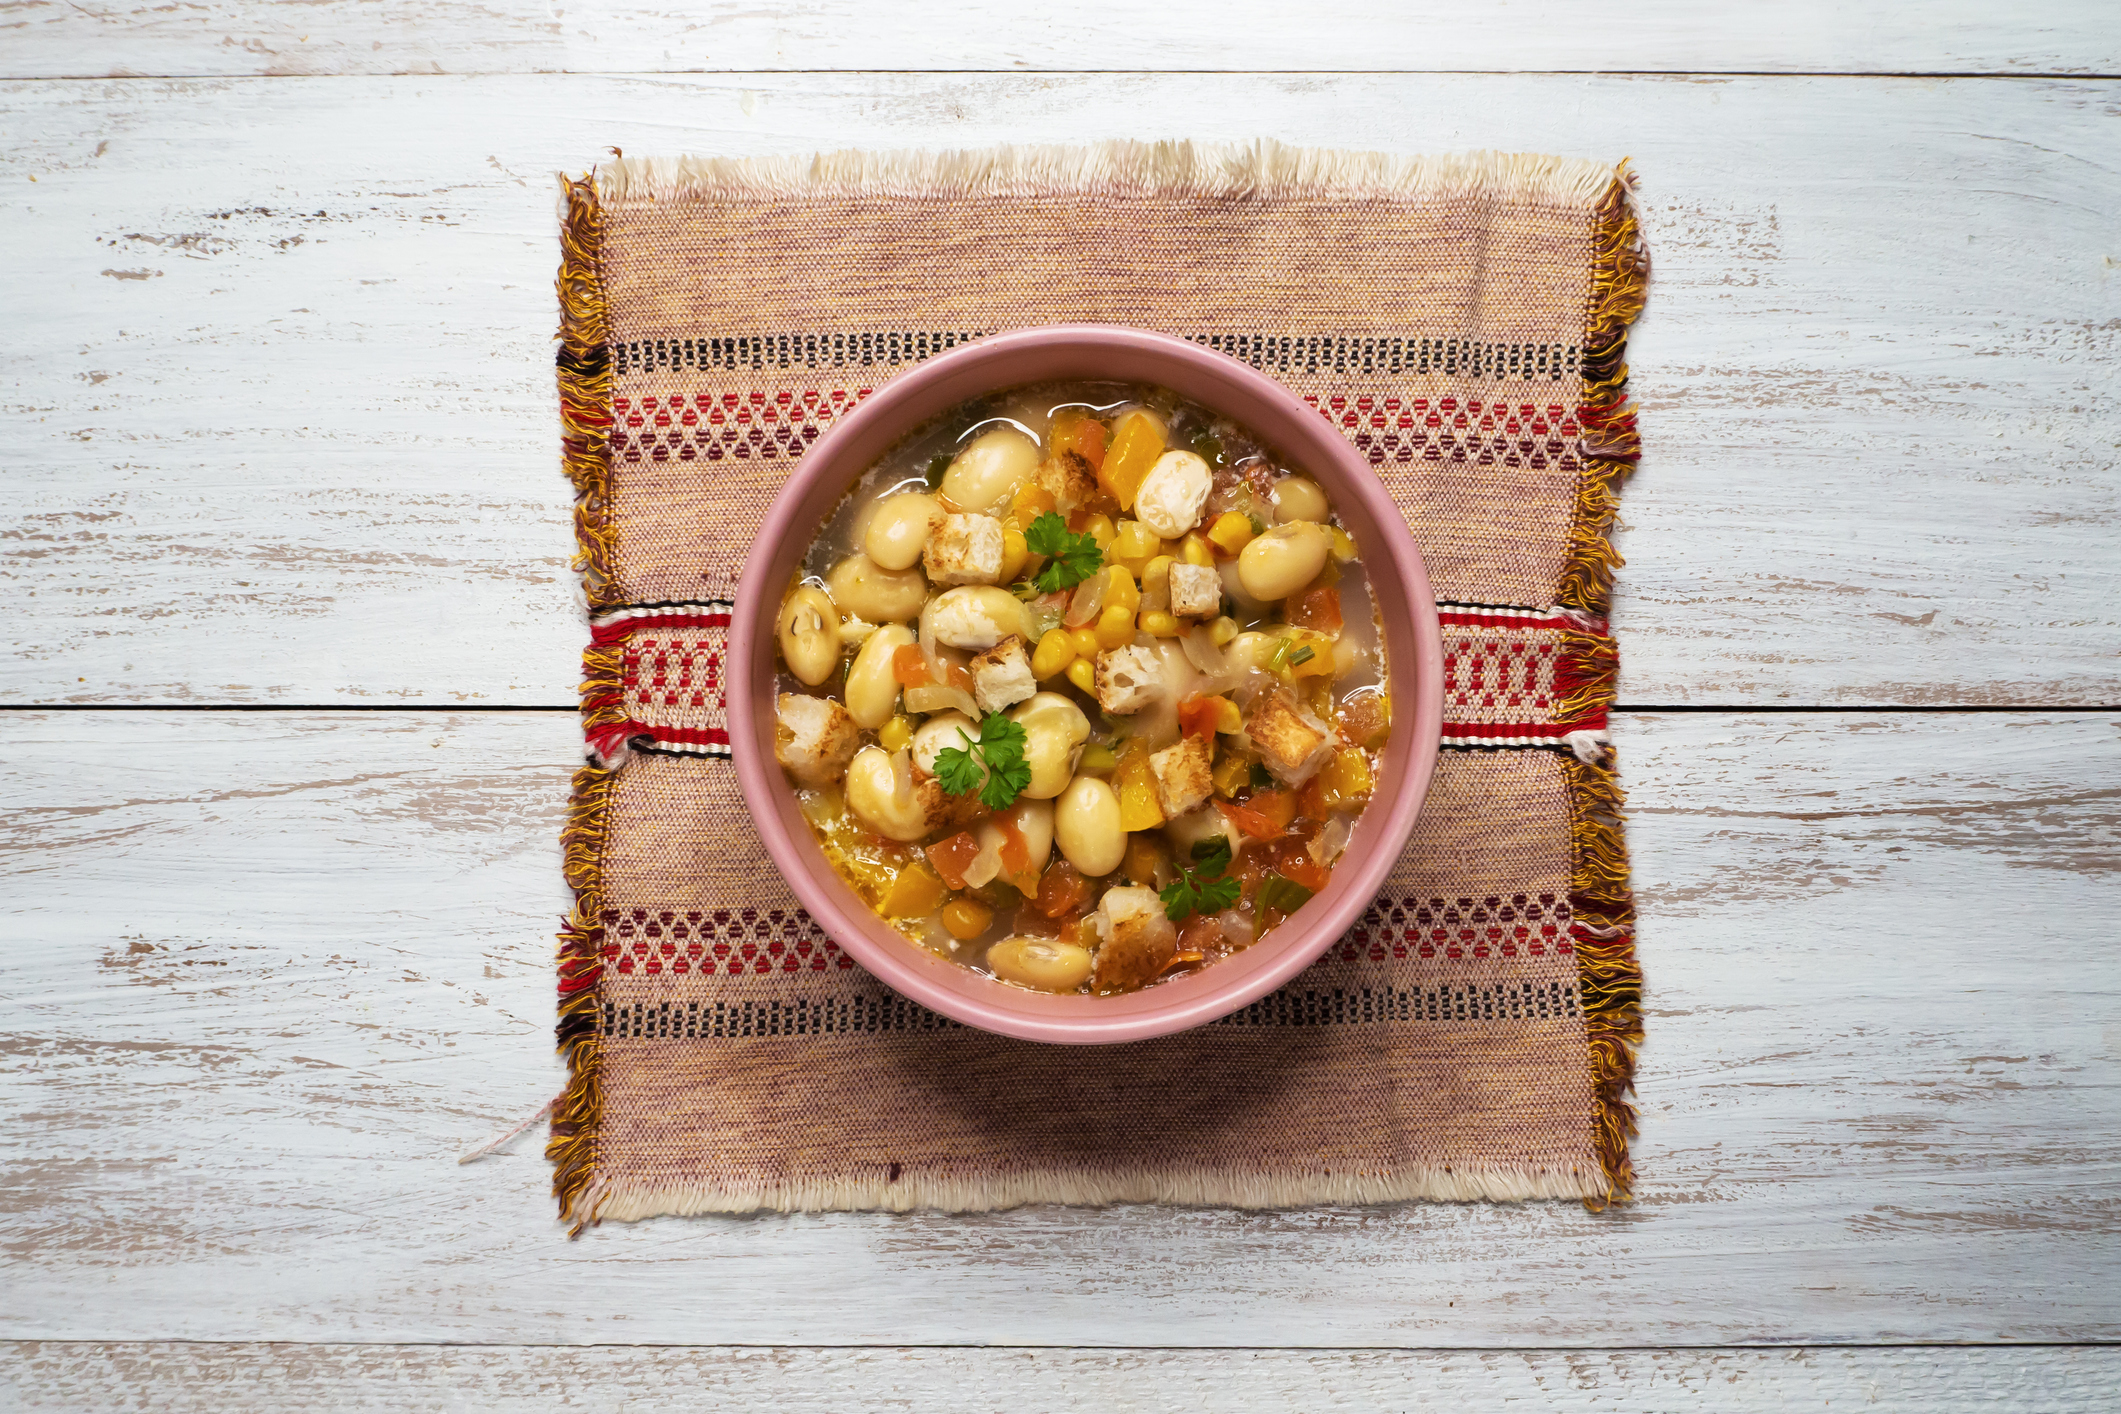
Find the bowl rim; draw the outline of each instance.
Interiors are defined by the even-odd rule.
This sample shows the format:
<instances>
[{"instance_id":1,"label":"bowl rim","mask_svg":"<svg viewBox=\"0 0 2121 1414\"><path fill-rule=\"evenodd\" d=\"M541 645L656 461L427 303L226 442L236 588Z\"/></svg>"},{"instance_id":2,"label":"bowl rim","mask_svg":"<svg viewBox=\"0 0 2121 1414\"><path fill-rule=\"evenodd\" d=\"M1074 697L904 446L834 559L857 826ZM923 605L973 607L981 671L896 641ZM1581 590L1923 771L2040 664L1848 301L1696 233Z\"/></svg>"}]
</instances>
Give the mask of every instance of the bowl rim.
<instances>
[{"instance_id":1,"label":"bowl rim","mask_svg":"<svg viewBox=\"0 0 2121 1414\"><path fill-rule=\"evenodd\" d=\"M1169 335L1117 325L1066 324L1012 330L959 345L881 383L813 443L776 495L742 566L723 673L732 755L746 805L775 865L819 928L870 974L904 997L962 1023L1005 1036L1059 1044L1111 1044L1172 1034L1221 1018L1267 995L1301 972L1348 930L1371 904L1405 847L1433 777L1442 726L1442 645L1435 600L1418 546L1377 472L1335 426L1281 384L1236 358ZM1015 989L924 951L887 927L835 872L807 828L790 828L795 796L761 731L759 704L775 695L754 685L753 669L763 651L770 674L771 621L803 548L777 576L774 564L792 533L806 546L822 519L806 509L843 448L881 437L881 448L844 477L826 506L835 506L875 459L931 418L982 392L1082 375L1002 376L980 385L976 370L1034 349L1048 358L1055 350L1157 363L1179 378L1117 376L1114 381L1226 385L1223 403L1265 404L1304 444L1300 467L1318 477L1315 452L1335 466L1329 490L1337 502L1359 501L1385 542L1363 545L1366 565L1388 558L1408 602L1411 649L1392 645L1393 681L1402 670L1414 674L1414 710L1394 712L1408 755L1402 787L1386 801L1374 797L1356 824L1366 846L1352 874L1343 865L1318 899L1327 905L1298 929L1290 922L1275 930L1263 962L1225 974L1254 949L1179 981L1114 998L1069 998ZM1096 1008L1058 1017L999 1004L1020 997L1038 1007L1084 999ZM1167 991L1221 975L1224 985ZM1268 444L1290 454L1289 438L1267 437ZM1183 395L1215 408L1218 401L1177 388ZM1219 406L1252 426L1264 419ZM959 990L964 977L979 978L984 988ZM1168 1006L1142 1005L1159 994L1169 997Z\"/></svg>"}]
</instances>

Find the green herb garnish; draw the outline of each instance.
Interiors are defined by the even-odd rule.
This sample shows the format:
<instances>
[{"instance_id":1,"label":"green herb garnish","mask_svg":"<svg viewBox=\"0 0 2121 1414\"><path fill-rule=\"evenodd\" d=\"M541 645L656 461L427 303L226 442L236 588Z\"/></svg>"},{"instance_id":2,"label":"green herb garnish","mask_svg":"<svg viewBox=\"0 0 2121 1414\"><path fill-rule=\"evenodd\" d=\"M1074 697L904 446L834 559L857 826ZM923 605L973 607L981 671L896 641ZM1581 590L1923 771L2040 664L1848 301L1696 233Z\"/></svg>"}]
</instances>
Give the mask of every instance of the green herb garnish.
<instances>
[{"instance_id":1,"label":"green herb garnish","mask_svg":"<svg viewBox=\"0 0 2121 1414\"><path fill-rule=\"evenodd\" d=\"M1031 782L1031 769L1023 757L1028 738L1024 728L998 713L989 713L981 724L979 741L975 742L960 729L959 734L966 747L946 747L936 755L935 776L946 792L959 797L977 792L982 803L992 810L1006 809Z\"/></svg>"},{"instance_id":2,"label":"green herb garnish","mask_svg":"<svg viewBox=\"0 0 2121 1414\"><path fill-rule=\"evenodd\" d=\"M1316 656L1313 647L1307 644L1298 648L1288 655L1286 662L1288 667L1297 667L1312 660Z\"/></svg>"},{"instance_id":3,"label":"green herb garnish","mask_svg":"<svg viewBox=\"0 0 2121 1414\"><path fill-rule=\"evenodd\" d=\"M1218 912L1235 905L1241 894L1240 881L1226 873L1233 857L1226 834L1195 842L1191 852L1195 867L1180 869L1178 881L1161 891L1159 896L1169 920L1177 922L1192 914Z\"/></svg>"},{"instance_id":4,"label":"green herb garnish","mask_svg":"<svg viewBox=\"0 0 2121 1414\"><path fill-rule=\"evenodd\" d=\"M944 453L933 456L925 474L925 480L931 490L937 489L953 459L950 454Z\"/></svg>"},{"instance_id":5,"label":"green herb garnish","mask_svg":"<svg viewBox=\"0 0 2121 1414\"><path fill-rule=\"evenodd\" d=\"M1262 878L1256 896L1256 902L1262 910L1272 907L1285 915L1292 914L1313 897L1313 891L1276 872L1270 872Z\"/></svg>"},{"instance_id":6,"label":"green herb garnish","mask_svg":"<svg viewBox=\"0 0 2121 1414\"><path fill-rule=\"evenodd\" d=\"M1027 548L1033 553L1051 557L1033 581L1041 593L1051 593L1072 587L1087 579L1102 566L1102 552L1089 532L1069 532L1065 522L1057 513L1048 511L1036 518L1025 532Z\"/></svg>"}]
</instances>

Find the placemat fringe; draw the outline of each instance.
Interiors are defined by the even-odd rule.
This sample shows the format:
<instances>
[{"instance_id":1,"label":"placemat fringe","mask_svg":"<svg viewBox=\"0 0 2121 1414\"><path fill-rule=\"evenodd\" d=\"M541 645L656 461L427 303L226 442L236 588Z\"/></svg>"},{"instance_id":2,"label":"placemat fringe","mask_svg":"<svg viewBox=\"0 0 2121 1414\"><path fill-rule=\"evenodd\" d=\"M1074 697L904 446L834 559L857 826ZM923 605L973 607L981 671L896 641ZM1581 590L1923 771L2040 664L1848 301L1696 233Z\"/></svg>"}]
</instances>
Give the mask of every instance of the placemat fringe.
<instances>
[{"instance_id":1,"label":"placemat fringe","mask_svg":"<svg viewBox=\"0 0 2121 1414\"><path fill-rule=\"evenodd\" d=\"M1609 165L1591 160L1486 151L1438 156L1296 148L1269 139L1243 144L1115 140L1091 145L1029 145L957 150L844 151L737 158L690 156L621 159L597 169L596 182L606 201L651 202L690 199L777 199L806 196L961 198L1132 194L1220 199L1318 194L1395 196L1489 192L1581 205L1595 201L1614 175Z\"/></svg>"},{"instance_id":2,"label":"placemat fringe","mask_svg":"<svg viewBox=\"0 0 2121 1414\"><path fill-rule=\"evenodd\" d=\"M546 1155L555 1164L553 1184L562 1220L573 1223L570 1236L576 1236L597 1217L593 1185L597 1176L597 1145L602 1115L601 1058L597 1026L603 940L603 863L613 771L589 765L577 771L562 837L564 874L576 901L559 934L559 999L558 1046L568 1066L569 1084L554 1106Z\"/></svg>"},{"instance_id":3,"label":"placemat fringe","mask_svg":"<svg viewBox=\"0 0 2121 1414\"><path fill-rule=\"evenodd\" d=\"M562 178L561 264L556 281L561 316L557 367L563 434L563 467L575 491L576 568L593 610L602 606L611 579L615 537L608 516L613 385L608 346L609 326L601 263L603 215L594 172L577 179Z\"/></svg>"},{"instance_id":4,"label":"placemat fringe","mask_svg":"<svg viewBox=\"0 0 2121 1414\"><path fill-rule=\"evenodd\" d=\"M1575 858L1571 888L1572 931L1597 1109L1594 1119L1596 1149L1604 1169L1605 1191L1584 1198L1594 1212L1631 1196L1633 1175L1628 1142L1637 1132L1637 1115L1625 1097L1633 1091L1634 1049L1642 1040L1642 975L1635 949L1633 904L1624 834L1623 796L1609 748L1602 764L1565 757Z\"/></svg>"},{"instance_id":5,"label":"placemat fringe","mask_svg":"<svg viewBox=\"0 0 2121 1414\"><path fill-rule=\"evenodd\" d=\"M767 1188L733 1188L714 1185L608 1183L596 1196L597 1220L631 1221L653 1216L719 1213L934 1209L951 1212L996 1211L1038 1202L1088 1206L1140 1203L1236 1208L1281 1208L1323 1204L1372 1204L1403 1201L1528 1201L1563 1197L1595 1202L1606 1187L1603 1176L1567 1170L1548 1172L1450 1166L1417 1168L1386 1174L1242 1174L1219 1171L1034 1172L976 1178L906 1175L792 1182Z\"/></svg>"},{"instance_id":6,"label":"placemat fringe","mask_svg":"<svg viewBox=\"0 0 2121 1414\"><path fill-rule=\"evenodd\" d=\"M1619 506L1619 485L1632 471L1642 452L1634 408L1627 405L1625 351L1629 327L1642 313L1646 300L1650 263L1631 194L1637 179L1625 160L1607 174L1608 187L1593 217L1594 266L1583 363L1585 395L1582 413L1586 457L1570 532L1570 554L1557 597L1559 603L1602 615L1609 611L1614 574L1625 562L1611 545L1610 534Z\"/></svg>"}]
</instances>

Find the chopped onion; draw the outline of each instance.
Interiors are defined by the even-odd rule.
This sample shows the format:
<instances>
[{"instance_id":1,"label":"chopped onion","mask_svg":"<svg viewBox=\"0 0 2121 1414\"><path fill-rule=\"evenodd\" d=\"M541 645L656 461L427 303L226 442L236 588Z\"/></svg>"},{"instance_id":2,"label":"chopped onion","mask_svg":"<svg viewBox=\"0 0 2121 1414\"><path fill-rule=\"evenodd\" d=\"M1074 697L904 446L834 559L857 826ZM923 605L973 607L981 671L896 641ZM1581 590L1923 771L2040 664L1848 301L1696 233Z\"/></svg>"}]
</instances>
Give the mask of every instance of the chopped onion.
<instances>
[{"instance_id":1,"label":"chopped onion","mask_svg":"<svg viewBox=\"0 0 2121 1414\"><path fill-rule=\"evenodd\" d=\"M1220 926L1225 940L1233 951L1247 947L1255 940L1256 934L1255 920L1251 914L1237 909L1231 909L1214 916Z\"/></svg>"},{"instance_id":2,"label":"chopped onion","mask_svg":"<svg viewBox=\"0 0 2121 1414\"><path fill-rule=\"evenodd\" d=\"M1102 610L1106 576L1099 572L1083 582L1076 590L1063 621L1070 629L1088 625L1097 619Z\"/></svg>"},{"instance_id":3,"label":"chopped onion","mask_svg":"<svg viewBox=\"0 0 2121 1414\"><path fill-rule=\"evenodd\" d=\"M1217 695L1230 691L1240 681L1240 672L1220 647L1214 643L1210 627L1204 624L1196 626L1179 641L1187 661L1203 676L1195 689L1203 695Z\"/></svg>"},{"instance_id":4,"label":"chopped onion","mask_svg":"<svg viewBox=\"0 0 2121 1414\"><path fill-rule=\"evenodd\" d=\"M1307 846L1307 853L1314 862L1322 866L1330 867L1344 853L1352 832L1346 816L1336 812Z\"/></svg>"},{"instance_id":5,"label":"chopped onion","mask_svg":"<svg viewBox=\"0 0 2121 1414\"><path fill-rule=\"evenodd\" d=\"M904 691L904 702L908 711L925 714L955 708L977 722L982 718L972 693L937 681L917 686L907 687Z\"/></svg>"}]
</instances>

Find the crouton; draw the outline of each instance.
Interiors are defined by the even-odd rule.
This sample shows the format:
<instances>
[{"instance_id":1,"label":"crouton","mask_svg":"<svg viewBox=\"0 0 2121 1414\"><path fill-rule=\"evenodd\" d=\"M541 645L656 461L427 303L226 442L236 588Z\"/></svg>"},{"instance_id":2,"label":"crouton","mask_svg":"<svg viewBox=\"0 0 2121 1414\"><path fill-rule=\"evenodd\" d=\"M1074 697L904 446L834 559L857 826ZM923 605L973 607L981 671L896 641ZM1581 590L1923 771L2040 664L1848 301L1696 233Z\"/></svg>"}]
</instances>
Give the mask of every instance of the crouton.
<instances>
[{"instance_id":1,"label":"crouton","mask_svg":"<svg viewBox=\"0 0 2121 1414\"><path fill-rule=\"evenodd\" d=\"M1176 745L1151 754L1150 765L1157 782L1159 802L1167 818L1178 818L1205 802L1214 790L1210 772L1212 752L1209 743L1200 737L1187 736Z\"/></svg>"},{"instance_id":2,"label":"crouton","mask_svg":"<svg viewBox=\"0 0 2121 1414\"><path fill-rule=\"evenodd\" d=\"M1021 637L1012 635L994 647L974 658L970 666L976 703L982 713L992 713L1032 697L1038 689Z\"/></svg>"},{"instance_id":3,"label":"crouton","mask_svg":"<svg viewBox=\"0 0 2121 1414\"><path fill-rule=\"evenodd\" d=\"M1000 580L1005 538L1000 520L990 516L973 514L951 514L930 535L921 555L929 580L944 585L992 585Z\"/></svg>"},{"instance_id":4,"label":"crouton","mask_svg":"<svg viewBox=\"0 0 2121 1414\"><path fill-rule=\"evenodd\" d=\"M1270 773L1286 784L1298 785L1308 781L1333 754L1333 738L1328 728L1301 709L1287 692L1276 691L1260 695L1246 716L1245 731Z\"/></svg>"},{"instance_id":5,"label":"crouton","mask_svg":"<svg viewBox=\"0 0 2121 1414\"><path fill-rule=\"evenodd\" d=\"M1193 528L1212 489L1213 473L1204 460L1192 451L1174 450L1165 452L1148 471L1135 495L1134 516L1163 539L1178 539Z\"/></svg>"},{"instance_id":6,"label":"crouton","mask_svg":"<svg viewBox=\"0 0 2121 1414\"><path fill-rule=\"evenodd\" d=\"M1081 454L1071 450L1046 460L1035 474L1035 483L1054 497L1058 512L1065 516L1096 495L1099 489L1094 469Z\"/></svg>"},{"instance_id":7,"label":"crouton","mask_svg":"<svg viewBox=\"0 0 2121 1414\"><path fill-rule=\"evenodd\" d=\"M915 768L912 773L914 796L925 816L930 834L948 834L964 829L991 814L976 790L963 795L953 795L944 790L939 780Z\"/></svg>"},{"instance_id":8,"label":"crouton","mask_svg":"<svg viewBox=\"0 0 2121 1414\"><path fill-rule=\"evenodd\" d=\"M848 712L837 700L796 694L781 694L777 699L775 759L800 783L819 787L839 780L860 744L860 729Z\"/></svg>"},{"instance_id":9,"label":"crouton","mask_svg":"<svg viewBox=\"0 0 2121 1414\"><path fill-rule=\"evenodd\" d=\"M1105 892L1094 921L1101 941L1095 953L1091 978L1092 989L1100 994L1134 990L1160 977L1177 952L1177 931L1166 915L1156 890L1139 887L1117 887Z\"/></svg>"},{"instance_id":10,"label":"crouton","mask_svg":"<svg viewBox=\"0 0 2121 1414\"><path fill-rule=\"evenodd\" d=\"M1095 691L1100 707L1109 715L1126 715L1141 710L1155 700L1162 692L1161 664L1153 650L1129 646L1100 653L1095 664Z\"/></svg>"},{"instance_id":11,"label":"crouton","mask_svg":"<svg viewBox=\"0 0 2121 1414\"><path fill-rule=\"evenodd\" d=\"M1221 575L1215 567L1175 562L1170 568L1168 587L1171 614L1178 617L1208 617L1220 613L1223 589Z\"/></svg>"}]
</instances>

